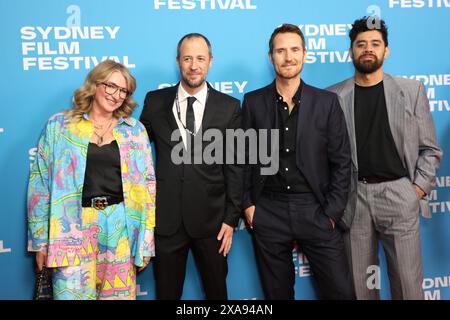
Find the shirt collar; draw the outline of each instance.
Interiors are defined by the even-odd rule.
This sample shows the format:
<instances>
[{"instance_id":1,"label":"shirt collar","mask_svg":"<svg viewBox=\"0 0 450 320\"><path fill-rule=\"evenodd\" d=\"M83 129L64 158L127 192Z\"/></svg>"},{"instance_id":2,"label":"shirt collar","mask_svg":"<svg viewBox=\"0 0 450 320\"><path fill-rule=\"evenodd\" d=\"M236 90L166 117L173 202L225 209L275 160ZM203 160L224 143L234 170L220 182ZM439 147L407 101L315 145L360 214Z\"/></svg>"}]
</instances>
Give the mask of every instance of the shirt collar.
<instances>
[{"instance_id":1,"label":"shirt collar","mask_svg":"<svg viewBox=\"0 0 450 320\"><path fill-rule=\"evenodd\" d=\"M124 123L132 127L134 127L136 124L136 119L129 117L125 118L121 117L118 120L118 124L120 124Z\"/></svg>"},{"instance_id":2,"label":"shirt collar","mask_svg":"<svg viewBox=\"0 0 450 320\"><path fill-rule=\"evenodd\" d=\"M296 103L300 101L301 99L301 95L303 84L303 80L301 80L300 84L295 94L292 99ZM283 102L283 98L279 93L276 88L276 86L274 86L276 93L277 102L278 101Z\"/></svg>"},{"instance_id":3,"label":"shirt collar","mask_svg":"<svg viewBox=\"0 0 450 320\"><path fill-rule=\"evenodd\" d=\"M194 95L194 96L199 103L204 106L206 103L207 94L208 90L208 85L205 81L205 83L202 89ZM178 94L179 100L180 102L184 102L187 98L191 96L183 87L182 88L181 82L178 87Z\"/></svg>"}]
</instances>

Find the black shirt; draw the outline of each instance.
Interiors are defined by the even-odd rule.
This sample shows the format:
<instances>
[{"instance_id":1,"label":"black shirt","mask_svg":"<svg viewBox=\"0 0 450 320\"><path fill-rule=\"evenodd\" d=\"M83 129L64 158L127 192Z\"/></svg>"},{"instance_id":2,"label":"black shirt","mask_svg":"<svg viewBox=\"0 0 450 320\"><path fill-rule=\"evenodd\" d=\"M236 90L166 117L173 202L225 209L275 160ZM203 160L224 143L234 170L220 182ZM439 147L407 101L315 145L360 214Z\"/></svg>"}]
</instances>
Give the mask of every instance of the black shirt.
<instances>
[{"instance_id":1,"label":"black shirt","mask_svg":"<svg viewBox=\"0 0 450 320\"><path fill-rule=\"evenodd\" d=\"M282 96L275 90L276 101L274 101L276 109L276 115L277 121L276 125L279 130L279 136L280 140L279 149L279 169L277 175L268 176L264 186L265 191L284 193L297 193L312 192L312 191L302 172L298 168L296 162L296 153L301 151L296 149L297 126L301 97L302 82L292 100L295 104L290 114L288 104L284 101Z\"/></svg>"},{"instance_id":2,"label":"black shirt","mask_svg":"<svg viewBox=\"0 0 450 320\"><path fill-rule=\"evenodd\" d=\"M355 119L355 128L357 151L359 178L366 177L377 177L392 180L406 176L407 172L398 154L389 124L385 97L384 92L383 81L373 86L367 87L359 86L355 84L354 111Z\"/></svg>"},{"instance_id":3,"label":"black shirt","mask_svg":"<svg viewBox=\"0 0 450 320\"><path fill-rule=\"evenodd\" d=\"M100 147L93 143L89 143L87 154L87 160L84 183L82 197L87 198L103 196L123 197L123 193L121 173L120 154L117 142L115 140L108 144L104 145Z\"/></svg>"}]
</instances>

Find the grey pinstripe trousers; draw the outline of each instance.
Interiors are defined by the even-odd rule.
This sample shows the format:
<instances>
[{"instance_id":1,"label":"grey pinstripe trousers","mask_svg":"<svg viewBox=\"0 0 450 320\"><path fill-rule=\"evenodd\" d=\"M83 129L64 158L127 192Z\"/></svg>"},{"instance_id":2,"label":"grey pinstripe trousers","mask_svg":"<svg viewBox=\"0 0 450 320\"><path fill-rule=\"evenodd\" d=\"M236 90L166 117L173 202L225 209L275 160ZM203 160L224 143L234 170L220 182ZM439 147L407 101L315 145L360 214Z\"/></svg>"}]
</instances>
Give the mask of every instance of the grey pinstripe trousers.
<instances>
[{"instance_id":1,"label":"grey pinstripe trousers","mask_svg":"<svg viewBox=\"0 0 450 320\"><path fill-rule=\"evenodd\" d=\"M386 257L392 299L406 299L423 300L422 283L423 279L419 222L419 198L411 181L406 177L393 181L371 184L358 181L357 192L357 202L355 216L350 230L344 238L350 261L357 299L380 299L380 289L369 285L372 267L379 265L378 254L378 240L380 240Z\"/></svg>"}]
</instances>

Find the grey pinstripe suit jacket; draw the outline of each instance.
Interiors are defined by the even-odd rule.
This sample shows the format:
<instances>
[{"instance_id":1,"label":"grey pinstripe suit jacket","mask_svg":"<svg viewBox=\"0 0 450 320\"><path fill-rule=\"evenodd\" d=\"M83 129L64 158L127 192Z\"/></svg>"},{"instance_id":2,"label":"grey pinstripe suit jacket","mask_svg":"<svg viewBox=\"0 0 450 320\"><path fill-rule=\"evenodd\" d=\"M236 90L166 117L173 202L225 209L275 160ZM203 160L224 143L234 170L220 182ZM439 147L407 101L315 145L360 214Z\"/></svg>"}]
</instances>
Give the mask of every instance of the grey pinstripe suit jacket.
<instances>
[{"instance_id":1,"label":"grey pinstripe suit jacket","mask_svg":"<svg viewBox=\"0 0 450 320\"><path fill-rule=\"evenodd\" d=\"M434 123L429 108L429 104L423 84L419 81L391 76L385 73L383 78L386 103L390 127L398 153L408 173L411 182L416 184L428 195L431 191L435 183L435 176L443 153L437 144ZM340 104L343 109L349 134L352 154L352 181L349 199L343 219L344 224L350 227L354 216L356 204L356 192L358 173L354 119L354 91L355 83L353 77L332 86L326 89L338 95ZM427 199L421 199L420 204L421 214L426 217L431 217L431 213Z\"/></svg>"}]
</instances>

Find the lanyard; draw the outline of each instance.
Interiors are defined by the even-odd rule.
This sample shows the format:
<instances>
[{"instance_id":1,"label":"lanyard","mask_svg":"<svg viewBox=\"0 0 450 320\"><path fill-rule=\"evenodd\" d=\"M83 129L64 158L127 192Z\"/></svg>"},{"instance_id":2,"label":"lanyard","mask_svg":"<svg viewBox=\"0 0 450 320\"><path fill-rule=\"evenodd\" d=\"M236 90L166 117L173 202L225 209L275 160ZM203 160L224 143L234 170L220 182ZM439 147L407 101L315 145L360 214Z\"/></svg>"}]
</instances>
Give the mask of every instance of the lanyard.
<instances>
[{"instance_id":1,"label":"lanyard","mask_svg":"<svg viewBox=\"0 0 450 320\"><path fill-rule=\"evenodd\" d=\"M177 112L178 119L181 124L186 132L193 136L197 135L195 134L197 133L193 132L187 128L181 119L181 114L179 101L178 90L177 91L175 101ZM205 102L205 109L206 107L206 103L208 99L209 95L209 87L207 87L207 94Z\"/></svg>"}]
</instances>

